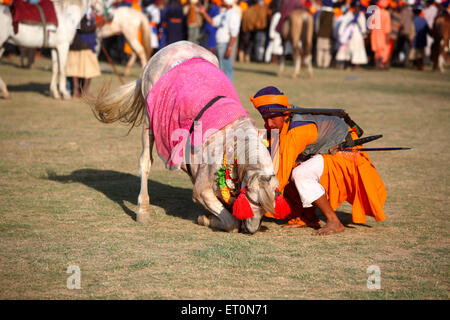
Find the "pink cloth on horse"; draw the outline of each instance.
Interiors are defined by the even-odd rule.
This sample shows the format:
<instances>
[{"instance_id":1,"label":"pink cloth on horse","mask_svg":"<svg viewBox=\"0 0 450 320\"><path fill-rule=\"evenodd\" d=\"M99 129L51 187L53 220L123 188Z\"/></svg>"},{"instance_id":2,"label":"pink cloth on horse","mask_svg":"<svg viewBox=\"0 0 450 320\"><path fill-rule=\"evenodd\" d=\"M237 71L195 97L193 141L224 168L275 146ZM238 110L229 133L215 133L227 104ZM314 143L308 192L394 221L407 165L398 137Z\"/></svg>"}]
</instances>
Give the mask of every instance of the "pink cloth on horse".
<instances>
[{"instance_id":1,"label":"pink cloth on horse","mask_svg":"<svg viewBox=\"0 0 450 320\"><path fill-rule=\"evenodd\" d=\"M199 141L203 144L209 136L240 118L249 116L248 112L243 108L236 91L227 76L213 64L202 58L195 57L184 61L172 68L161 77L152 88L147 97L147 108L150 121L150 129L154 136L157 151L168 169L179 169L182 162L186 139L193 121L201 110L216 96L226 96L220 99L204 112L197 124L201 124L202 140L195 136L197 128L191 136L192 145Z\"/></svg>"}]
</instances>

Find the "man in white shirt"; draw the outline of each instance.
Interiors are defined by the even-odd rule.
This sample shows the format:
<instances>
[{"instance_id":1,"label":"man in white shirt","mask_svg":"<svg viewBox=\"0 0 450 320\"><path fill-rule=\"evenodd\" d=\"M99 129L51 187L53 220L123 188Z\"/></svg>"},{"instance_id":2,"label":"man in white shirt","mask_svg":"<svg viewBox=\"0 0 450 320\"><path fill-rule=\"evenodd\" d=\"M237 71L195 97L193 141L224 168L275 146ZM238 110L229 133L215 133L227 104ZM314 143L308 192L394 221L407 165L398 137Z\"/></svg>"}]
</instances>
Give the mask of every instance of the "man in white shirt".
<instances>
[{"instance_id":1,"label":"man in white shirt","mask_svg":"<svg viewBox=\"0 0 450 320\"><path fill-rule=\"evenodd\" d=\"M227 75L229 79L233 82L233 59L231 55L233 45L239 34L241 19L238 12L233 7L235 0L224 0L223 3L225 10L221 12L213 18L212 18L207 14L203 6L200 7L200 12L207 21L213 26L218 28L216 34L216 53L218 57L220 69Z\"/></svg>"}]
</instances>

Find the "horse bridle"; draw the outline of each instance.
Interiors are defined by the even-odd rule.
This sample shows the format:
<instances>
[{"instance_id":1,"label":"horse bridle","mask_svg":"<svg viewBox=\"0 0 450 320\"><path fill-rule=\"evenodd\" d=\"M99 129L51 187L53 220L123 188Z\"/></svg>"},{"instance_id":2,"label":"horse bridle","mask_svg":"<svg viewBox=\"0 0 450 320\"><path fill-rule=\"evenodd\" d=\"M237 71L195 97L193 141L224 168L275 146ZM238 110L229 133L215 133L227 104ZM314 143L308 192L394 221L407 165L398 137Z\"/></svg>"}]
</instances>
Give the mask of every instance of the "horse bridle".
<instances>
[{"instance_id":1,"label":"horse bridle","mask_svg":"<svg viewBox=\"0 0 450 320\"><path fill-rule=\"evenodd\" d=\"M256 206L262 207L262 204L260 202L256 201L249 196L248 192L246 192L245 195L248 201ZM277 191L279 190L276 190L274 200L275 200L278 195L281 195L281 192ZM249 180L256 175L258 174L256 173L252 174L247 180ZM271 175L267 175L265 176L269 177L269 182L270 180L270 179L276 175L273 174Z\"/></svg>"}]
</instances>

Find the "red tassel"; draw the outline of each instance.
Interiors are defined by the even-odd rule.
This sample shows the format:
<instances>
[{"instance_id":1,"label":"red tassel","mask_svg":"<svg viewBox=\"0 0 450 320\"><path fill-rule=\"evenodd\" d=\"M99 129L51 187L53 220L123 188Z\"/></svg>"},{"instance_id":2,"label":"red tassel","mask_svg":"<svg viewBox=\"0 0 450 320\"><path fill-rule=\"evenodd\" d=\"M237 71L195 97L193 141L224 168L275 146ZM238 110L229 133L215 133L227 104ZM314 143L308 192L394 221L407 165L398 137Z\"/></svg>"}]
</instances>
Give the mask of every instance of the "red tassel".
<instances>
[{"instance_id":1,"label":"red tassel","mask_svg":"<svg viewBox=\"0 0 450 320\"><path fill-rule=\"evenodd\" d=\"M253 217L254 215L248 200L245 195L247 191L246 188L242 189L241 190L239 196L238 196L233 205L233 214L236 218L240 220L244 220Z\"/></svg>"},{"instance_id":2,"label":"red tassel","mask_svg":"<svg viewBox=\"0 0 450 320\"><path fill-rule=\"evenodd\" d=\"M283 219L291 213L291 209L289 205L285 199L282 194L280 194L276 196L275 201L275 212L274 217L277 219Z\"/></svg>"}]
</instances>

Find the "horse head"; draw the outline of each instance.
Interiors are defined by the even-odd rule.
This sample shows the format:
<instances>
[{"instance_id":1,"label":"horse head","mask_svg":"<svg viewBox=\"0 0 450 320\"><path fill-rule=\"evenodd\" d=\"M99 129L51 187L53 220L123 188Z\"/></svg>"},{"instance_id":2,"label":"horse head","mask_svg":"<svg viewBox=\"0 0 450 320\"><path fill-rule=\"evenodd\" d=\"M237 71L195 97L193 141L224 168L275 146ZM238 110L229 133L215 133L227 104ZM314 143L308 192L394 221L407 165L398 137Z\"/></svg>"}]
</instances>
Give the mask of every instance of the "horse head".
<instances>
[{"instance_id":1,"label":"horse head","mask_svg":"<svg viewBox=\"0 0 450 320\"><path fill-rule=\"evenodd\" d=\"M247 190L246 193L246 197L253 213L253 217L243 220L241 224L241 231L252 234L259 230L263 217L266 212L275 213L275 202L276 190L278 186L278 180L274 174L270 174L268 175L263 172L252 174L248 180L246 186Z\"/></svg>"},{"instance_id":2,"label":"horse head","mask_svg":"<svg viewBox=\"0 0 450 320\"><path fill-rule=\"evenodd\" d=\"M246 200L250 206L253 216L242 221L241 226L241 230L252 234L259 230L263 216L266 212L275 213L275 208L276 190L278 186L278 180L274 172L272 160L268 150L258 135L252 135L256 138L257 144L252 147L246 148L246 158L250 163L251 156L255 156L253 163L240 164L239 169L239 175L242 180L241 188L245 189L245 196Z\"/></svg>"}]
</instances>

